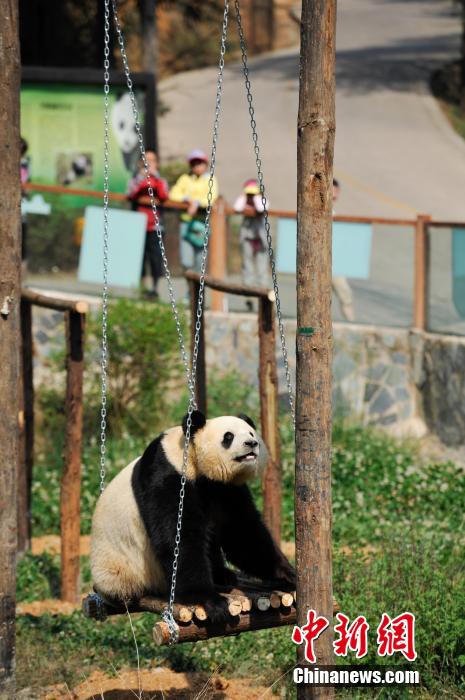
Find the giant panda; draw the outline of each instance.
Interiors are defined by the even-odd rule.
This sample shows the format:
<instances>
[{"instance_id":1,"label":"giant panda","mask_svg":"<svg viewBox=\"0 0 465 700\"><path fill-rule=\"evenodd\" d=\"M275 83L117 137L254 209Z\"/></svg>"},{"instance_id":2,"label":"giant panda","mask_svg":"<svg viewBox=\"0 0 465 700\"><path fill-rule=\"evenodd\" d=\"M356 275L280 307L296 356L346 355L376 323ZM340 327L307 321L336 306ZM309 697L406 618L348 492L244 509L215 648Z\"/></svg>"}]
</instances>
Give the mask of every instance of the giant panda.
<instances>
[{"instance_id":1,"label":"giant panda","mask_svg":"<svg viewBox=\"0 0 465 700\"><path fill-rule=\"evenodd\" d=\"M182 528L176 587L176 602L203 604L211 621L223 621L228 616L226 600L215 590L215 585L233 586L237 583L235 573L225 565L225 559L245 573L274 583L289 591L295 587L295 574L291 565L276 545L255 506L246 481L259 474L267 459L266 449L251 419L245 415L219 417L207 420L201 412L194 410L188 452ZM93 518L91 540L91 569L95 589L108 601L137 599L144 594L167 595L171 581L187 415L182 426L173 427L160 435L149 445L141 457L130 463L111 481L98 500Z\"/></svg>"}]
</instances>

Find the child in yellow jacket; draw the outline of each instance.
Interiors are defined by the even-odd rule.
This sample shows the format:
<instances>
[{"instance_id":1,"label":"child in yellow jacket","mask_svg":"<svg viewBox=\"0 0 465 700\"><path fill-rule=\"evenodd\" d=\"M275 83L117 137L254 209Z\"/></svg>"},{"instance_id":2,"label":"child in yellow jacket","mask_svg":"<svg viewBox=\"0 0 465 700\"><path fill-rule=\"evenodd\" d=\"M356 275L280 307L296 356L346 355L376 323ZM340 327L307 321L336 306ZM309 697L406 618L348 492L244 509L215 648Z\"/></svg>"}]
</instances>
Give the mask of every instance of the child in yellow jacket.
<instances>
[{"instance_id":1,"label":"child in yellow jacket","mask_svg":"<svg viewBox=\"0 0 465 700\"><path fill-rule=\"evenodd\" d=\"M208 168L209 161L207 155L199 150L194 150L188 155L189 173L181 175L170 191L169 197L173 201L188 203L188 209L181 214L180 233L180 255L181 263L184 269L193 269L200 273L203 248L205 215L208 204L209 181L210 175ZM215 177L213 177L212 196L212 204L218 198L218 185Z\"/></svg>"}]
</instances>

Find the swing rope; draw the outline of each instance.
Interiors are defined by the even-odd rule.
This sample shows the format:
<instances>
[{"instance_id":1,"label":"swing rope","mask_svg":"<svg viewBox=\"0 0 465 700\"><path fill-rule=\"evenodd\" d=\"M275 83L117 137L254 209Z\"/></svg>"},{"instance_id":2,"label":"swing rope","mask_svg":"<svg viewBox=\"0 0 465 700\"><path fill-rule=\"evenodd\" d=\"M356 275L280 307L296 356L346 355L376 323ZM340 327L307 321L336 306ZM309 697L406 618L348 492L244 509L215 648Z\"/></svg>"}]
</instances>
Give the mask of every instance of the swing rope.
<instances>
[{"instance_id":1,"label":"swing rope","mask_svg":"<svg viewBox=\"0 0 465 700\"><path fill-rule=\"evenodd\" d=\"M205 281L213 195L213 187L224 75L224 71L229 11L229 0L224 1L214 120L210 164L204 240L202 253L194 339L190 369L164 244L163 235L147 162L138 108L131 77L124 39L118 15L116 0L104 0L104 185L103 208L103 278L102 311L101 377L100 468L100 492L105 489L106 463L107 391L109 354L107 333L108 317L109 213L109 135L110 47L110 4L112 12L134 119L139 148L155 223L155 230L160 248L170 302L175 322L182 361L186 375L189 397L183 455L171 583L168 605L161 616L170 629L170 646L178 641L179 633L173 613L180 548L188 455L192 423L192 414L196 407L195 393L197 365L204 300ZM295 414L287 352L269 219L248 66L246 45L241 18L239 0L235 0L235 10L241 50L246 92L251 122L252 136L265 224L282 351L284 361L290 409L295 428Z\"/></svg>"}]
</instances>

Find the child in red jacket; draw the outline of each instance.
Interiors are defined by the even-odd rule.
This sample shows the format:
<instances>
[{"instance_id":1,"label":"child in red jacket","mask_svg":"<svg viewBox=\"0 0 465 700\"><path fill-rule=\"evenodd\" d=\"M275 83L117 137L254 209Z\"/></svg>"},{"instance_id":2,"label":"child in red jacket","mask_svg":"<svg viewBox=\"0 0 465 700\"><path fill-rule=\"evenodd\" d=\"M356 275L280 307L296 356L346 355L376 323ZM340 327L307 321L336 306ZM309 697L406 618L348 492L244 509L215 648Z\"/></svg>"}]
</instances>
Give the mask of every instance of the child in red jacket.
<instances>
[{"instance_id":1,"label":"child in red jacket","mask_svg":"<svg viewBox=\"0 0 465 700\"><path fill-rule=\"evenodd\" d=\"M151 205L138 201L144 197L149 197L149 185L146 175L142 158L139 162L139 172L128 184L128 197L136 211L143 212L147 218L147 223L145 247L142 269L142 279L144 277L146 262L149 262L153 283L153 289L148 292L151 297L158 298L158 281L163 273L163 264L156 228L154 215ZM146 157L149 173L149 181L153 191L156 204L161 204L168 199L168 185L165 179L161 178L158 172L158 156L153 150L146 150ZM161 229L163 234L163 226L160 218Z\"/></svg>"}]
</instances>

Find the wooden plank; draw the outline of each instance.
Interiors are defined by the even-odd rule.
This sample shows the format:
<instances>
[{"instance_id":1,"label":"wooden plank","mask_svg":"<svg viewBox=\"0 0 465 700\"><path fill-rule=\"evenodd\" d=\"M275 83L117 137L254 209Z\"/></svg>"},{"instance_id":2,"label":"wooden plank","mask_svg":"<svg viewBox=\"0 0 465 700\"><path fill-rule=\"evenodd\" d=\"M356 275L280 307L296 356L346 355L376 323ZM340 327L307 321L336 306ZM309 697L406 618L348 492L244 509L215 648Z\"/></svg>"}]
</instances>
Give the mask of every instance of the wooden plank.
<instances>
[{"instance_id":1,"label":"wooden plank","mask_svg":"<svg viewBox=\"0 0 465 700\"><path fill-rule=\"evenodd\" d=\"M306 623L308 610L312 608L330 621L332 613L331 490L331 376L332 358L331 285L332 194L332 174L335 128L335 86L334 75L336 7L335 0L302 0L297 161L298 165L297 306L296 367L296 468L295 501L297 598L297 618L299 626ZM314 642L318 665L333 665L332 624ZM334 697L334 689L305 686L297 686L297 699ZM304 647L300 644L297 649L298 664L305 664Z\"/></svg>"},{"instance_id":2,"label":"wooden plank","mask_svg":"<svg viewBox=\"0 0 465 700\"><path fill-rule=\"evenodd\" d=\"M82 300L74 301L42 294L34 291L28 288L23 288L21 291L21 297L26 301L34 305L41 307L65 312L68 311L74 311L83 314L87 313L89 309L88 303Z\"/></svg>"},{"instance_id":3,"label":"wooden plank","mask_svg":"<svg viewBox=\"0 0 465 700\"><path fill-rule=\"evenodd\" d=\"M271 301L275 301L275 296L273 290L259 287L248 286L238 283L234 283L222 280L218 280L208 275L205 278L205 286L210 288L229 293L229 294L238 295L249 297L263 297ZM185 274L185 279L199 282L200 276L198 272L188 271Z\"/></svg>"},{"instance_id":4,"label":"wooden plank","mask_svg":"<svg viewBox=\"0 0 465 700\"><path fill-rule=\"evenodd\" d=\"M74 311L68 311L66 315L66 342L67 352L66 365L67 369L65 455L60 498L61 528L61 599L65 601L76 602L79 596L80 553L79 549L80 535L80 504L82 416L84 349L85 315Z\"/></svg>"},{"instance_id":5,"label":"wooden plank","mask_svg":"<svg viewBox=\"0 0 465 700\"><path fill-rule=\"evenodd\" d=\"M209 247L208 269L211 276L220 279L225 279L227 272L227 225L224 201L220 196L213 206L211 217L211 233ZM226 300L223 292L218 290L212 290L210 307L212 311L226 311Z\"/></svg>"},{"instance_id":6,"label":"wooden plank","mask_svg":"<svg viewBox=\"0 0 465 700\"><path fill-rule=\"evenodd\" d=\"M281 540L281 511L282 489L282 475L280 457L280 446L278 428L278 378L277 373L275 320L273 303L266 298L260 296L258 317L259 331L259 367L258 371L259 383L261 427L262 436L269 452L269 459L263 477L263 514L264 520L279 547Z\"/></svg>"},{"instance_id":7,"label":"wooden plank","mask_svg":"<svg viewBox=\"0 0 465 700\"><path fill-rule=\"evenodd\" d=\"M205 350L204 304L202 310L197 359L196 368L196 377L195 392L197 407L204 415L207 415L207 388ZM191 324L190 328L191 334L191 369L194 349L196 328L198 302L200 285L199 283L200 275L197 279L189 279L191 310Z\"/></svg>"},{"instance_id":8,"label":"wooden plank","mask_svg":"<svg viewBox=\"0 0 465 700\"><path fill-rule=\"evenodd\" d=\"M21 229L20 208L20 183L19 172L20 150L19 114L20 62L18 8L16 0L8 0L2 4L2 15L0 23L0 45L2 78L0 82L0 181L2 190L0 212L0 355L1 359L0 382L0 629L0 697L4 700L15 699L15 609L16 587L17 511L17 473L19 457L19 433L18 428L20 364Z\"/></svg>"},{"instance_id":9,"label":"wooden plank","mask_svg":"<svg viewBox=\"0 0 465 700\"><path fill-rule=\"evenodd\" d=\"M20 394L22 401L22 407L20 413L20 433L21 441L20 460L18 472L18 552L24 552L30 548L31 538L31 495L33 460L34 432L34 399L33 376L33 348L32 325L32 305L22 297L21 302L21 336L22 358L21 387Z\"/></svg>"}]
</instances>

